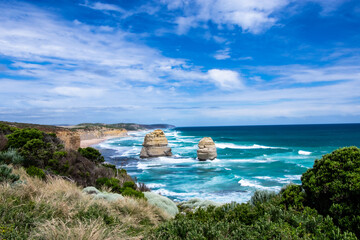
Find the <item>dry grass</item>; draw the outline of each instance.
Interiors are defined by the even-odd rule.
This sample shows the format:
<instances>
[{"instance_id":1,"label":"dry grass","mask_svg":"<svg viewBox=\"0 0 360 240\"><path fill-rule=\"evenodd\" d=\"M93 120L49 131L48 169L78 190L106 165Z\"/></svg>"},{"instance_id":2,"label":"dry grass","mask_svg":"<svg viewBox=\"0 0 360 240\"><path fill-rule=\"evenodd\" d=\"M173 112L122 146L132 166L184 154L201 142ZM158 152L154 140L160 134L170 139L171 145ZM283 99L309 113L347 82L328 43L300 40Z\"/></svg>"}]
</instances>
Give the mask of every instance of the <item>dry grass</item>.
<instances>
[{"instance_id":1,"label":"dry grass","mask_svg":"<svg viewBox=\"0 0 360 240\"><path fill-rule=\"evenodd\" d=\"M88 195L82 193L81 189L74 184L63 179L55 177L48 177L45 181L31 177L26 174L25 169L14 169L14 173L20 175L20 179L26 183L15 187L5 184L0 185L0 204L6 204L5 209L22 207L15 204L31 204L32 212L36 211L36 215L29 217L34 221L27 230L28 237L34 239L137 239L141 238L142 234L167 219L169 219L168 215L159 209L149 204L144 200L128 198L114 202L108 202L104 200L94 200ZM8 199L18 199L12 202ZM14 222L15 226L19 224Z\"/></svg>"},{"instance_id":2,"label":"dry grass","mask_svg":"<svg viewBox=\"0 0 360 240\"><path fill-rule=\"evenodd\" d=\"M45 222L40 225L35 229L29 239L40 239L63 240L90 240L94 239L111 240L112 238L113 240L130 238L120 230L115 229L110 232L108 231L107 227L103 224L101 219L99 219L85 223L80 221L74 222L65 222L59 219L52 219Z\"/></svg>"}]
</instances>

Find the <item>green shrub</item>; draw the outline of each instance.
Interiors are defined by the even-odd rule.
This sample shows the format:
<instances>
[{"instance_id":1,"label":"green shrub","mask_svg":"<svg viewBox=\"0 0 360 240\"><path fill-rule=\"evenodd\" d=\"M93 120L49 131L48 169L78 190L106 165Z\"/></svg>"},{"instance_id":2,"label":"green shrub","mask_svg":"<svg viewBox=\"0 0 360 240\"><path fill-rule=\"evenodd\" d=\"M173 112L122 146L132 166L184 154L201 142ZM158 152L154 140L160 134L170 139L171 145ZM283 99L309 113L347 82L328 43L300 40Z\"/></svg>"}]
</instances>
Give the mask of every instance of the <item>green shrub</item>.
<instances>
[{"instance_id":1,"label":"green shrub","mask_svg":"<svg viewBox=\"0 0 360 240\"><path fill-rule=\"evenodd\" d=\"M48 161L52 156L51 149L49 149L49 146L39 139L31 139L33 140L29 140L21 149L20 152L22 156L26 159L24 162L24 166L27 167L33 165L33 166L44 167L46 166Z\"/></svg>"},{"instance_id":2,"label":"green shrub","mask_svg":"<svg viewBox=\"0 0 360 240\"><path fill-rule=\"evenodd\" d=\"M133 188L126 187L121 190L121 193L123 196L127 196L142 199L140 198L145 198L143 193L139 191L134 190Z\"/></svg>"},{"instance_id":3,"label":"green shrub","mask_svg":"<svg viewBox=\"0 0 360 240\"><path fill-rule=\"evenodd\" d=\"M34 166L30 166L30 167L26 169L26 171L28 175L33 177L37 177L41 179L44 179L45 178L45 174L43 170Z\"/></svg>"},{"instance_id":4,"label":"green shrub","mask_svg":"<svg viewBox=\"0 0 360 240\"><path fill-rule=\"evenodd\" d=\"M256 205L259 204L264 203L270 200L276 196L276 194L275 192L260 190L256 190L252 197L251 196L250 202L252 205Z\"/></svg>"},{"instance_id":5,"label":"green shrub","mask_svg":"<svg viewBox=\"0 0 360 240\"><path fill-rule=\"evenodd\" d=\"M42 132L40 130L34 129L19 129L13 132L13 133L6 136L8 139L7 147L10 148L20 148L24 146L28 141L35 139L43 140L44 137Z\"/></svg>"},{"instance_id":6,"label":"green shrub","mask_svg":"<svg viewBox=\"0 0 360 240\"><path fill-rule=\"evenodd\" d=\"M57 151L55 152L54 152L53 156L54 158L59 160L60 159L67 156L67 152L65 151Z\"/></svg>"},{"instance_id":7,"label":"green shrub","mask_svg":"<svg viewBox=\"0 0 360 240\"><path fill-rule=\"evenodd\" d=\"M49 136L56 138L58 136L54 133L48 133Z\"/></svg>"},{"instance_id":8,"label":"green shrub","mask_svg":"<svg viewBox=\"0 0 360 240\"><path fill-rule=\"evenodd\" d=\"M360 150L356 147L348 147L336 150L329 154L324 155L321 159L315 161L313 168L307 170L302 176L302 185L305 191L308 204L316 209L323 215L329 215L334 218L335 223L339 225L344 230L352 231L360 237L360 207L359 203L360 195Z\"/></svg>"},{"instance_id":9,"label":"green shrub","mask_svg":"<svg viewBox=\"0 0 360 240\"><path fill-rule=\"evenodd\" d=\"M4 151L2 150L6 149L7 143L8 141L4 134L0 133L0 151Z\"/></svg>"},{"instance_id":10,"label":"green shrub","mask_svg":"<svg viewBox=\"0 0 360 240\"><path fill-rule=\"evenodd\" d=\"M123 184L123 188L131 188L135 190L137 189L137 187L135 183L130 181L128 181Z\"/></svg>"},{"instance_id":11,"label":"green shrub","mask_svg":"<svg viewBox=\"0 0 360 240\"><path fill-rule=\"evenodd\" d=\"M112 164L104 163L103 162L102 166L116 170L116 166Z\"/></svg>"},{"instance_id":12,"label":"green shrub","mask_svg":"<svg viewBox=\"0 0 360 240\"><path fill-rule=\"evenodd\" d=\"M104 162L104 158L101 154L97 149L90 147L86 147L88 148L79 148L78 151L82 156L96 163L100 163Z\"/></svg>"},{"instance_id":13,"label":"green shrub","mask_svg":"<svg viewBox=\"0 0 360 240\"><path fill-rule=\"evenodd\" d=\"M281 189L280 193L281 197L281 204L283 204L287 208L291 207L296 209L301 210L304 208L305 198L305 193L301 185L292 184L288 184L285 188Z\"/></svg>"},{"instance_id":14,"label":"green shrub","mask_svg":"<svg viewBox=\"0 0 360 240\"><path fill-rule=\"evenodd\" d=\"M17 128L13 127L10 126L2 123L0 123L0 133L2 133L6 135L7 134L9 134L17 130Z\"/></svg>"},{"instance_id":15,"label":"green shrub","mask_svg":"<svg viewBox=\"0 0 360 240\"><path fill-rule=\"evenodd\" d=\"M19 180L20 177L18 175L12 174L12 169L6 165L0 165L0 182L7 182L12 183L18 180Z\"/></svg>"},{"instance_id":16,"label":"green shrub","mask_svg":"<svg viewBox=\"0 0 360 240\"><path fill-rule=\"evenodd\" d=\"M129 182L131 181L125 182L122 187L120 181L120 180L116 178L109 178L101 177L103 178L98 178L96 181L96 187L99 189L104 186L110 188L112 192L120 193L121 194L125 196L128 196L138 198L144 198L144 194L142 192L134 190L136 189L136 184L133 182Z\"/></svg>"},{"instance_id":17,"label":"green shrub","mask_svg":"<svg viewBox=\"0 0 360 240\"><path fill-rule=\"evenodd\" d=\"M59 164L59 160L55 159L50 159L48 162L48 163L51 168L56 170L57 168L58 170Z\"/></svg>"},{"instance_id":18,"label":"green shrub","mask_svg":"<svg viewBox=\"0 0 360 240\"><path fill-rule=\"evenodd\" d=\"M108 187L114 192L121 193L122 189L120 184L120 180L115 178L111 178L101 177L103 178L98 178L96 181L96 186L98 189L104 186Z\"/></svg>"},{"instance_id":19,"label":"green shrub","mask_svg":"<svg viewBox=\"0 0 360 240\"><path fill-rule=\"evenodd\" d=\"M235 239L250 239L254 240L261 239L331 239L343 240L341 239L355 240L356 238L354 234L347 232L343 233L335 226L330 217L325 218L317 213L316 210L307 207L301 212L293 210L286 210L282 208L278 201L279 198L275 198L264 203L260 203L255 206L249 203L245 204L227 204L219 208L211 207L204 209L200 208L194 212L189 212L184 215L180 214L176 215L175 220L166 222L150 233L145 239L189 239Z\"/></svg>"},{"instance_id":20,"label":"green shrub","mask_svg":"<svg viewBox=\"0 0 360 240\"><path fill-rule=\"evenodd\" d=\"M11 164L18 165L22 165L24 162L24 158L14 149L11 148L3 152L0 152L0 163Z\"/></svg>"}]
</instances>

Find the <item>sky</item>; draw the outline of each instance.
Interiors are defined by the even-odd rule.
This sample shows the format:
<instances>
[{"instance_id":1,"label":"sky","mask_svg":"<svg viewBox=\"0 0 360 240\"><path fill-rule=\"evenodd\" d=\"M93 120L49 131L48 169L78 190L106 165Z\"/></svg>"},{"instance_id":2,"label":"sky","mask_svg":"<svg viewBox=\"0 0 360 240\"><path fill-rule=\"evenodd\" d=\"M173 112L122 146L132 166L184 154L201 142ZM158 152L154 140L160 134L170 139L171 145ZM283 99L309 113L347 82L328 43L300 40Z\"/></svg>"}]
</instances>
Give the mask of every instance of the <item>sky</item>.
<instances>
[{"instance_id":1,"label":"sky","mask_svg":"<svg viewBox=\"0 0 360 240\"><path fill-rule=\"evenodd\" d=\"M268 125L279 124L360 123L360 0L142 0L62 0L12 1L0 0L0 120L46 124L74 124L88 122L117 123L121 122L150 123L166 123L181 126Z\"/></svg>"}]
</instances>

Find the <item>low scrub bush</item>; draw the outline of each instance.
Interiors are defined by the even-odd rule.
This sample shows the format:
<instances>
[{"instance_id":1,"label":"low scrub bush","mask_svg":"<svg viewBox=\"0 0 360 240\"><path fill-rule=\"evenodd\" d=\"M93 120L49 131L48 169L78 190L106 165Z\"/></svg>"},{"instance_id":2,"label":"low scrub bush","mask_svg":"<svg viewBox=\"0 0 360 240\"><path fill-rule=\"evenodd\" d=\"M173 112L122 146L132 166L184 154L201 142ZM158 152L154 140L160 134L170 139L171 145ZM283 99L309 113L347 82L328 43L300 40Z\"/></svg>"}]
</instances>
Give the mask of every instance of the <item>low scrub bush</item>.
<instances>
[{"instance_id":1,"label":"low scrub bush","mask_svg":"<svg viewBox=\"0 0 360 240\"><path fill-rule=\"evenodd\" d=\"M145 198L143 193L139 191L134 190L133 188L125 187L126 188L122 188L121 193L123 196L127 196L135 198L140 198L138 199Z\"/></svg>"},{"instance_id":2,"label":"low scrub bush","mask_svg":"<svg viewBox=\"0 0 360 240\"><path fill-rule=\"evenodd\" d=\"M34 166L30 166L30 167L26 169L26 173L30 176L35 177L37 177L41 179L44 179L46 176L43 170Z\"/></svg>"},{"instance_id":3,"label":"low scrub bush","mask_svg":"<svg viewBox=\"0 0 360 240\"><path fill-rule=\"evenodd\" d=\"M23 165L24 163L24 157L21 156L17 151L17 150L11 148L7 150L6 151L0 152L0 164L3 163L8 164L19 165Z\"/></svg>"},{"instance_id":4,"label":"low scrub bush","mask_svg":"<svg viewBox=\"0 0 360 240\"><path fill-rule=\"evenodd\" d=\"M88 148L79 148L78 151L82 156L96 163L100 163L104 162L104 158L101 154L97 149L90 147L86 147Z\"/></svg>"},{"instance_id":5,"label":"low scrub bush","mask_svg":"<svg viewBox=\"0 0 360 240\"><path fill-rule=\"evenodd\" d=\"M3 182L7 182L12 183L18 180L19 180L19 175L13 174L12 173L12 168L4 164L5 165L0 165L0 183Z\"/></svg>"},{"instance_id":6,"label":"low scrub bush","mask_svg":"<svg viewBox=\"0 0 360 240\"><path fill-rule=\"evenodd\" d=\"M2 123L0 123L0 134L2 134L6 135L11 133L17 130L17 128L13 127L10 126Z\"/></svg>"},{"instance_id":7,"label":"low scrub bush","mask_svg":"<svg viewBox=\"0 0 360 240\"><path fill-rule=\"evenodd\" d=\"M270 200L276 196L276 193L271 191L257 190L253 195L250 200L250 202L252 205L256 205L259 204L264 203Z\"/></svg>"},{"instance_id":8,"label":"low scrub bush","mask_svg":"<svg viewBox=\"0 0 360 240\"><path fill-rule=\"evenodd\" d=\"M227 204L219 208L211 207L205 210L200 208L193 213L189 211L186 215L178 214L174 220L165 223L147 235L146 239L231 239L294 239L335 239L340 240L345 239L350 240L355 240L356 236L350 232L343 233L335 226L330 217L325 218L317 213L315 209L305 208L303 212L299 212L294 210L285 210L279 203L279 197L264 203L259 203L255 206L251 204Z\"/></svg>"},{"instance_id":9,"label":"low scrub bush","mask_svg":"<svg viewBox=\"0 0 360 240\"><path fill-rule=\"evenodd\" d=\"M128 181L123 184L123 188L130 188L134 190L136 190L137 187L135 183L131 181Z\"/></svg>"},{"instance_id":10,"label":"low scrub bush","mask_svg":"<svg viewBox=\"0 0 360 240\"><path fill-rule=\"evenodd\" d=\"M43 140L44 137L42 132L40 130L34 129L17 129L11 134L7 135L8 141L7 146L10 148L20 148L24 146L27 142L34 139Z\"/></svg>"},{"instance_id":11,"label":"low scrub bush","mask_svg":"<svg viewBox=\"0 0 360 240\"><path fill-rule=\"evenodd\" d=\"M104 163L103 162L102 166L113 169L114 170L116 170L116 166L112 164Z\"/></svg>"},{"instance_id":12,"label":"low scrub bush","mask_svg":"<svg viewBox=\"0 0 360 240\"><path fill-rule=\"evenodd\" d=\"M281 199L281 204L282 204L287 208L294 208L300 210L304 209L305 201L305 193L301 185L291 184L290 184L285 187L281 189L280 193Z\"/></svg>"},{"instance_id":13,"label":"low scrub bush","mask_svg":"<svg viewBox=\"0 0 360 240\"><path fill-rule=\"evenodd\" d=\"M4 134L0 133L0 151L4 150L6 148L8 140L7 139Z\"/></svg>"},{"instance_id":14,"label":"low scrub bush","mask_svg":"<svg viewBox=\"0 0 360 240\"><path fill-rule=\"evenodd\" d=\"M96 187L100 189L100 188L105 187L109 188L112 192L119 193L125 196L133 197L138 198L144 198L144 194L141 192L136 190L136 185L134 182L128 181L124 183L121 186L121 182L119 179L115 178L111 178L101 177L103 178L98 178L96 181Z\"/></svg>"},{"instance_id":15,"label":"low scrub bush","mask_svg":"<svg viewBox=\"0 0 360 240\"><path fill-rule=\"evenodd\" d=\"M112 189L110 190L117 193L121 193L122 188L121 185L120 180L115 178L111 178L101 177L103 178L98 178L96 181L96 187L99 189L105 186L106 187Z\"/></svg>"}]
</instances>

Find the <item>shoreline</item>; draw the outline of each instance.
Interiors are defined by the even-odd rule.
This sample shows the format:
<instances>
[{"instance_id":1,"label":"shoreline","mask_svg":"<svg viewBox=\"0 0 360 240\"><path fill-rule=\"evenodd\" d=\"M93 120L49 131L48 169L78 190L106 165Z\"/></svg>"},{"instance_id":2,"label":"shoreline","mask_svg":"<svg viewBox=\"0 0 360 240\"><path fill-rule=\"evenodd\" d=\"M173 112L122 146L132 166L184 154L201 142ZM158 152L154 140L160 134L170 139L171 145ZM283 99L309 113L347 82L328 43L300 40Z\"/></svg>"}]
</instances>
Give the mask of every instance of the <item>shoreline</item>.
<instances>
[{"instance_id":1,"label":"shoreline","mask_svg":"<svg viewBox=\"0 0 360 240\"><path fill-rule=\"evenodd\" d=\"M82 148L91 147L91 146L99 144L107 140L117 138L130 137L129 133L138 132L140 131L128 131L126 135L109 136L98 138L94 138L85 140L81 140L80 143L80 147Z\"/></svg>"}]
</instances>

